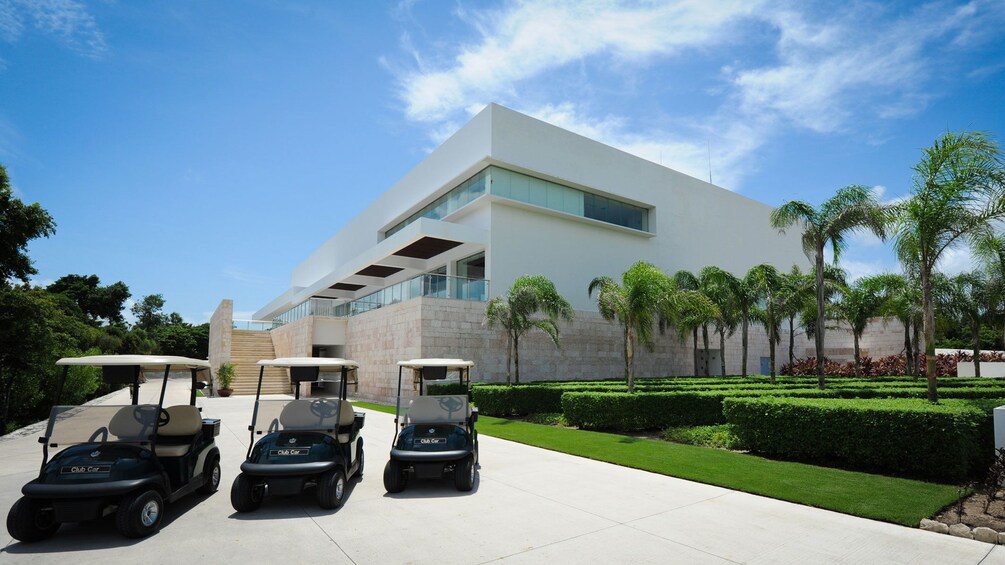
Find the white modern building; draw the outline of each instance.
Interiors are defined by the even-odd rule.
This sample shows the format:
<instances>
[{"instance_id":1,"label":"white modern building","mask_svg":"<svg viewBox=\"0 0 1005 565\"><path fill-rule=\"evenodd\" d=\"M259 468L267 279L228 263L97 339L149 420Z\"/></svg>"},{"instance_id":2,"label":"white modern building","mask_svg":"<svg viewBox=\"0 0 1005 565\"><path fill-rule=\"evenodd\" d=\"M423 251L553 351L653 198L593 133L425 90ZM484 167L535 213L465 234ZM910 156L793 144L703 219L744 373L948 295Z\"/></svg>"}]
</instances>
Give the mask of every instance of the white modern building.
<instances>
[{"instance_id":1,"label":"white modern building","mask_svg":"<svg viewBox=\"0 0 1005 565\"><path fill-rule=\"evenodd\" d=\"M769 225L770 207L735 193L495 104L488 106L295 268L288 288L255 314L256 319L276 322L269 334L277 355L345 356L360 362L360 396L387 399L394 381L396 360L419 357L462 357L476 360L475 380L503 380L506 354L504 334L483 324L485 299L504 294L516 278L525 274L544 274L576 308L576 320L562 327L562 348L558 351L545 337L528 338L521 348L522 380L617 377L622 371L622 343L619 328L601 319L586 290L590 280L599 275L617 277L638 259L650 261L669 274L681 269L695 271L713 264L740 275L755 264L769 263L787 271L794 264L809 268L797 229L783 236ZM655 352L639 352L635 363L637 375L691 374L693 354L690 343L671 335L660 338ZM227 300L214 317L211 356L214 365L234 357ZM765 333L754 330L748 361L749 372L759 373L768 354ZM718 355L726 355L728 373L740 373L739 336L733 337L723 353L712 344L713 373L718 373ZM798 356L812 354L812 346L803 336Z\"/></svg>"}]
</instances>

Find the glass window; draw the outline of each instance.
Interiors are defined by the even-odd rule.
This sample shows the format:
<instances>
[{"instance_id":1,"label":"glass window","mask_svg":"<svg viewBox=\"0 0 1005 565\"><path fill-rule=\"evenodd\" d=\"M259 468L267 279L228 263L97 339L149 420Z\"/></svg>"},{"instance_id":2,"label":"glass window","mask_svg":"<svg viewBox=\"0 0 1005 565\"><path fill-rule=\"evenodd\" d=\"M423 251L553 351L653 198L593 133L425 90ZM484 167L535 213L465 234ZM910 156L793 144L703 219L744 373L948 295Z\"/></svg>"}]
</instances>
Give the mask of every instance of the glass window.
<instances>
[{"instance_id":1,"label":"glass window","mask_svg":"<svg viewBox=\"0 0 1005 565\"><path fill-rule=\"evenodd\" d=\"M488 169L485 169L435 200L420 210L386 231L385 238L392 235L419 218L441 219L455 212L478 197L486 193L486 179L488 175Z\"/></svg>"}]
</instances>

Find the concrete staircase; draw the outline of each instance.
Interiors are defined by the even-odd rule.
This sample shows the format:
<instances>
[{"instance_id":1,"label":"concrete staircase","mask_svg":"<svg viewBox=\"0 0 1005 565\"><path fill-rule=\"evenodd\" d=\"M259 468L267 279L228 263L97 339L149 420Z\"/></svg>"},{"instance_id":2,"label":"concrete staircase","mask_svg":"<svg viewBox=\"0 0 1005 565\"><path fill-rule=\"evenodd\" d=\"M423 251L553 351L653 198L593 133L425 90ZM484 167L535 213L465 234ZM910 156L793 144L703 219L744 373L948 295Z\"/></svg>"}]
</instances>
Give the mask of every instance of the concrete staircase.
<instances>
[{"instance_id":1,"label":"concrete staircase","mask_svg":"<svg viewBox=\"0 0 1005 565\"><path fill-rule=\"evenodd\" d=\"M232 333L230 362L235 365L235 377L232 383L233 395L255 395L259 373L258 361L264 359L275 359L275 353L271 337L268 331L250 330L235 330ZM288 394L292 391L287 370L282 368L267 367L265 371L262 387L262 394Z\"/></svg>"}]
</instances>

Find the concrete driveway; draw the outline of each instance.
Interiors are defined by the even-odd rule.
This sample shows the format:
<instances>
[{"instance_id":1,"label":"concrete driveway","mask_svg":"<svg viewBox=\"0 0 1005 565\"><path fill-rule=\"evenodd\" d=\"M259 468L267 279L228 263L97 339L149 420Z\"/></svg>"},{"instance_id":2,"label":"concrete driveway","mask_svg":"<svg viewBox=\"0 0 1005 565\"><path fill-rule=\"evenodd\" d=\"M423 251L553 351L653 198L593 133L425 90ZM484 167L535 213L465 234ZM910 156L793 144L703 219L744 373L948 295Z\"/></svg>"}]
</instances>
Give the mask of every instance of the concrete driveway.
<instances>
[{"instance_id":1,"label":"concrete driveway","mask_svg":"<svg viewBox=\"0 0 1005 565\"><path fill-rule=\"evenodd\" d=\"M589 563L1005 563L1005 548L858 518L543 450L489 437L481 436L481 467L474 491L458 494L450 481L413 481L401 495L386 495L380 478L394 430L392 416L368 411L365 429L366 472L361 482L354 482L343 507L332 512L319 509L311 493L289 498L268 497L259 511L238 516L230 506L229 489L247 449L253 398L234 397L227 399L198 399L205 415L224 420L219 440L224 476L220 491L209 497L193 495L168 506L160 533L141 540L128 540L118 535L112 520L64 525L54 537L36 544L14 543L4 528L0 535L0 563L140 563L462 563L506 562ZM37 430L0 440L0 511L5 513L20 495L20 487L36 475L41 456ZM185 402L187 394L180 385L167 404ZM121 392L102 399L101 403L128 403ZM143 396L155 394L155 383L144 386Z\"/></svg>"}]
</instances>

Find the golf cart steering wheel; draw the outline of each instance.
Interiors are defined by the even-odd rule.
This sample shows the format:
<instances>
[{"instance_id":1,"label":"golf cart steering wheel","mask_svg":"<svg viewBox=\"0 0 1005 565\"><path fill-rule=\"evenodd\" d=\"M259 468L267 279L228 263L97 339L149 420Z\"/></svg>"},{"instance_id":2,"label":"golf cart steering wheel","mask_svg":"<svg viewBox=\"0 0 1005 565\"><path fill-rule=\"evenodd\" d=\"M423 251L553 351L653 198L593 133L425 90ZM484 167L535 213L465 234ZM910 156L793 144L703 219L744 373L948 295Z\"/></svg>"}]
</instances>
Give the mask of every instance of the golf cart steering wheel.
<instances>
[{"instance_id":1,"label":"golf cart steering wheel","mask_svg":"<svg viewBox=\"0 0 1005 565\"><path fill-rule=\"evenodd\" d=\"M103 443L107 442L109 432L107 428L103 426L97 429L88 439L88 443L96 443L98 442Z\"/></svg>"},{"instance_id":2,"label":"golf cart steering wheel","mask_svg":"<svg viewBox=\"0 0 1005 565\"><path fill-rule=\"evenodd\" d=\"M335 416L337 409L337 405L329 400L327 399L318 399L311 402L310 406L310 410L313 415L322 418L329 418Z\"/></svg>"},{"instance_id":3,"label":"golf cart steering wheel","mask_svg":"<svg viewBox=\"0 0 1005 565\"><path fill-rule=\"evenodd\" d=\"M162 408L161 407L158 417L157 427L162 427L168 424L171 418L170 415L166 409Z\"/></svg>"},{"instance_id":4,"label":"golf cart steering wheel","mask_svg":"<svg viewBox=\"0 0 1005 565\"><path fill-rule=\"evenodd\" d=\"M462 403L457 399L453 397L440 397L437 398L440 408L446 411L451 414L456 411L461 409Z\"/></svg>"}]
</instances>

